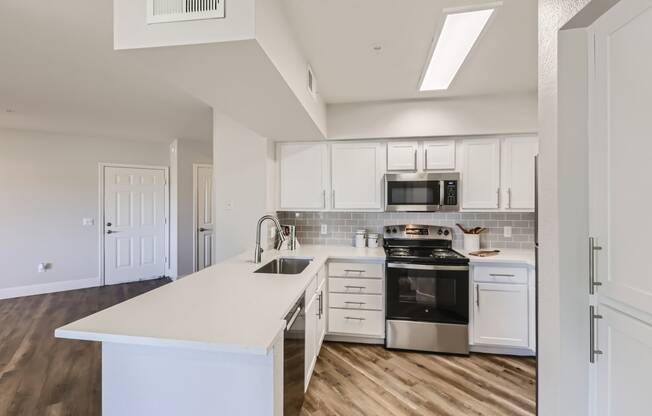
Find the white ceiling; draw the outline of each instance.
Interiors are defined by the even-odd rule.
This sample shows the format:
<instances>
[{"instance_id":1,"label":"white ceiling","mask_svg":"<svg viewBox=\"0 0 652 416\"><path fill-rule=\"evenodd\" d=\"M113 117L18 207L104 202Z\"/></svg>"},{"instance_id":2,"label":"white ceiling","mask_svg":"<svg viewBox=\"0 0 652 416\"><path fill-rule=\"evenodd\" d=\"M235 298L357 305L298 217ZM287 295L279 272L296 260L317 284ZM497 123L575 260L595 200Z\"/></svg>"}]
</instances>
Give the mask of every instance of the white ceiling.
<instances>
[{"instance_id":1,"label":"white ceiling","mask_svg":"<svg viewBox=\"0 0 652 416\"><path fill-rule=\"evenodd\" d=\"M212 110L208 105L137 68L129 58L113 50L112 0L73 0L59 1L21 0L0 2L0 127L43 130L74 134L168 141L175 138L184 138L208 140L212 138Z\"/></svg>"},{"instance_id":2,"label":"white ceiling","mask_svg":"<svg viewBox=\"0 0 652 416\"><path fill-rule=\"evenodd\" d=\"M415 0L401 1L379 0L284 0L290 20L316 75L320 93L327 102L332 103L458 96L511 94L537 91L537 0L504 0L452 84L448 91L420 93L418 89L419 80L426 63L433 41L443 22L442 12L445 8L484 4L492 0ZM382 46L381 53L375 53L372 47L377 44Z\"/></svg>"}]
</instances>

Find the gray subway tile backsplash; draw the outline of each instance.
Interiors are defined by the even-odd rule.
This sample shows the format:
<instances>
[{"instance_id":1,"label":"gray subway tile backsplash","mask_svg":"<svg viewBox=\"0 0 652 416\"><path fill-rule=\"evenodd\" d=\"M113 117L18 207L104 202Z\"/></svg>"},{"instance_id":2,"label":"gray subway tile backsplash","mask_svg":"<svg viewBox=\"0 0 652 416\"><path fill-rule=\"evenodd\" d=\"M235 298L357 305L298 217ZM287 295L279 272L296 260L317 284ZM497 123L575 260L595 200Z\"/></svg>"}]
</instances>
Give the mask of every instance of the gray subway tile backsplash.
<instances>
[{"instance_id":1,"label":"gray subway tile backsplash","mask_svg":"<svg viewBox=\"0 0 652 416\"><path fill-rule=\"evenodd\" d=\"M277 213L282 224L296 225L299 242L303 244L334 245L352 245L355 231L359 229L365 229L369 232L383 233L383 227L387 225L408 224L419 224L447 226L454 229L454 247L461 248L463 244L463 233L454 225L459 222L466 227L485 227L489 230L481 235L481 248L490 248L505 249L509 248L522 249L532 249L534 245L534 213L362 213L340 212L294 212L285 211ZM507 226L512 227L512 237L504 237L504 230ZM320 233L322 224L327 224L328 232L325 236Z\"/></svg>"}]
</instances>

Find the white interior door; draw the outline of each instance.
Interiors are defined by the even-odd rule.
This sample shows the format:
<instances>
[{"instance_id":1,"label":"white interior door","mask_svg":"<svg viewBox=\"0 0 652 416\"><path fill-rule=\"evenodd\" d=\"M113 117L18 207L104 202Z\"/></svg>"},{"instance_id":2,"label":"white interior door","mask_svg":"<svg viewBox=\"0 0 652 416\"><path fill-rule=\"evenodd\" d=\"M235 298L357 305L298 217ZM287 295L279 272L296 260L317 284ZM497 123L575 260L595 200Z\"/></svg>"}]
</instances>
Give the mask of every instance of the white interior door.
<instances>
[{"instance_id":1,"label":"white interior door","mask_svg":"<svg viewBox=\"0 0 652 416\"><path fill-rule=\"evenodd\" d=\"M165 169L155 169L116 167L104 167L104 260L105 285L115 284L157 278L165 275L165 244L166 222L165 203L166 173Z\"/></svg>"},{"instance_id":2,"label":"white interior door","mask_svg":"<svg viewBox=\"0 0 652 416\"><path fill-rule=\"evenodd\" d=\"M597 367L595 384L597 389L593 405L597 415L637 415L650 414L652 399L649 388L638 388L642 385L649 385L649 375L652 369L652 263L647 258L652 225L647 219L652 201L652 195L649 191L652 176L650 128L650 104L652 100L652 56L649 45L652 38L652 0L622 0L601 17L591 28L595 38L595 78L591 90L590 185L590 232L601 249L595 251L595 280L599 283L593 303L602 319L596 318L597 332L596 348L603 352L595 357Z\"/></svg>"},{"instance_id":3,"label":"white interior door","mask_svg":"<svg viewBox=\"0 0 652 416\"><path fill-rule=\"evenodd\" d=\"M197 249L196 256L196 270L198 271L210 266L213 264L214 237L215 239L213 212L213 170L212 166L202 165L196 166L196 189L195 193L196 203L196 222L197 230L196 234L197 238L196 245Z\"/></svg>"}]
</instances>

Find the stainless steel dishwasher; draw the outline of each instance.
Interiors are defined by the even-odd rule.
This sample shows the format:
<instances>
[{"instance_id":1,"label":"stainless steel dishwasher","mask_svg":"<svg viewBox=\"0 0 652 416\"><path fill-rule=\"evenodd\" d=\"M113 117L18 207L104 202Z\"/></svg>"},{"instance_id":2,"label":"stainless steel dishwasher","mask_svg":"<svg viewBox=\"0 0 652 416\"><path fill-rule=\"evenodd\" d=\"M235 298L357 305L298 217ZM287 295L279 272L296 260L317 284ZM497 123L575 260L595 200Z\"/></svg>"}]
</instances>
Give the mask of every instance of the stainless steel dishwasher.
<instances>
[{"instance_id":1,"label":"stainless steel dishwasher","mask_svg":"<svg viewBox=\"0 0 652 416\"><path fill-rule=\"evenodd\" d=\"M284 416L299 416L304 401L305 377L305 297L303 296L293 307L285 319L286 323L286 328L284 336Z\"/></svg>"}]
</instances>

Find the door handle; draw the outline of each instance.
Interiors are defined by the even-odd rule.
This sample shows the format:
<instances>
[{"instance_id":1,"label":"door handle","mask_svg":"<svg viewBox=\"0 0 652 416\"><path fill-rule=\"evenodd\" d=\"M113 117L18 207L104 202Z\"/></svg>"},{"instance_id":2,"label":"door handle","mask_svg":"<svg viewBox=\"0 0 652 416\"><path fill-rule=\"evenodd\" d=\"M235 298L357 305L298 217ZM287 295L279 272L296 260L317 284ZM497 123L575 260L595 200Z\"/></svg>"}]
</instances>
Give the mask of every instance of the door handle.
<instances>
[{"instance_id":1,"label":"door handle","mask_svg":"<svg viewBox=\"0 0 652 416\"><path fill-rule=\"evenodd\" d=\"M476 304L479 309L480 306L480 297L479 286L480 285L476 284Z\"/></svg>"},{"instance_id":2,"label":"door handle","mask_svg":"<svg viewBox=\"0 0 652 416\"><path fill-rule=\"evenodd\" d=\"M604 352L596 348L595 331L595 321L599 319L603 319L603 316L595 313L595 308L592 304L589 308L590 322L590 363L595 363L595 359L596 355L602 355Z\"/></svg>"},{"instance_id":3,"label":"door handle","mask_svg":"<svg viewBox=\"0 0 652 416\"><path fill-rule=\"evenodd\" d=\"M109 230L105 233L110 234L118 233L118 231L115 231Z\"/></svg>"},{"instance_id":4,"label":"door handle","mask_svg":"<svg viewBox=\"0 0 652 416\"><path fill-rule=\"evenodd\" d=\"M209 231L213 231L210 229L205 228L201 227L203 228L199 228L199 231L202 232Z\"/></svg>"},{"instance_id":5,"label":"door handle","mask_svg":"<svg viewBox=\"0 0 652 416\"><path fill-rule=\"evenodd\" d=\"M603 283L596 281L595 276L595 259L596 261L595 255L596 251L602 250L602 246L597 246L594 237L589 237L589 281L590 285L589 287L589 291L591 295L595 294L595 286L601 286Z\"/></svg>"}]
</instances>

